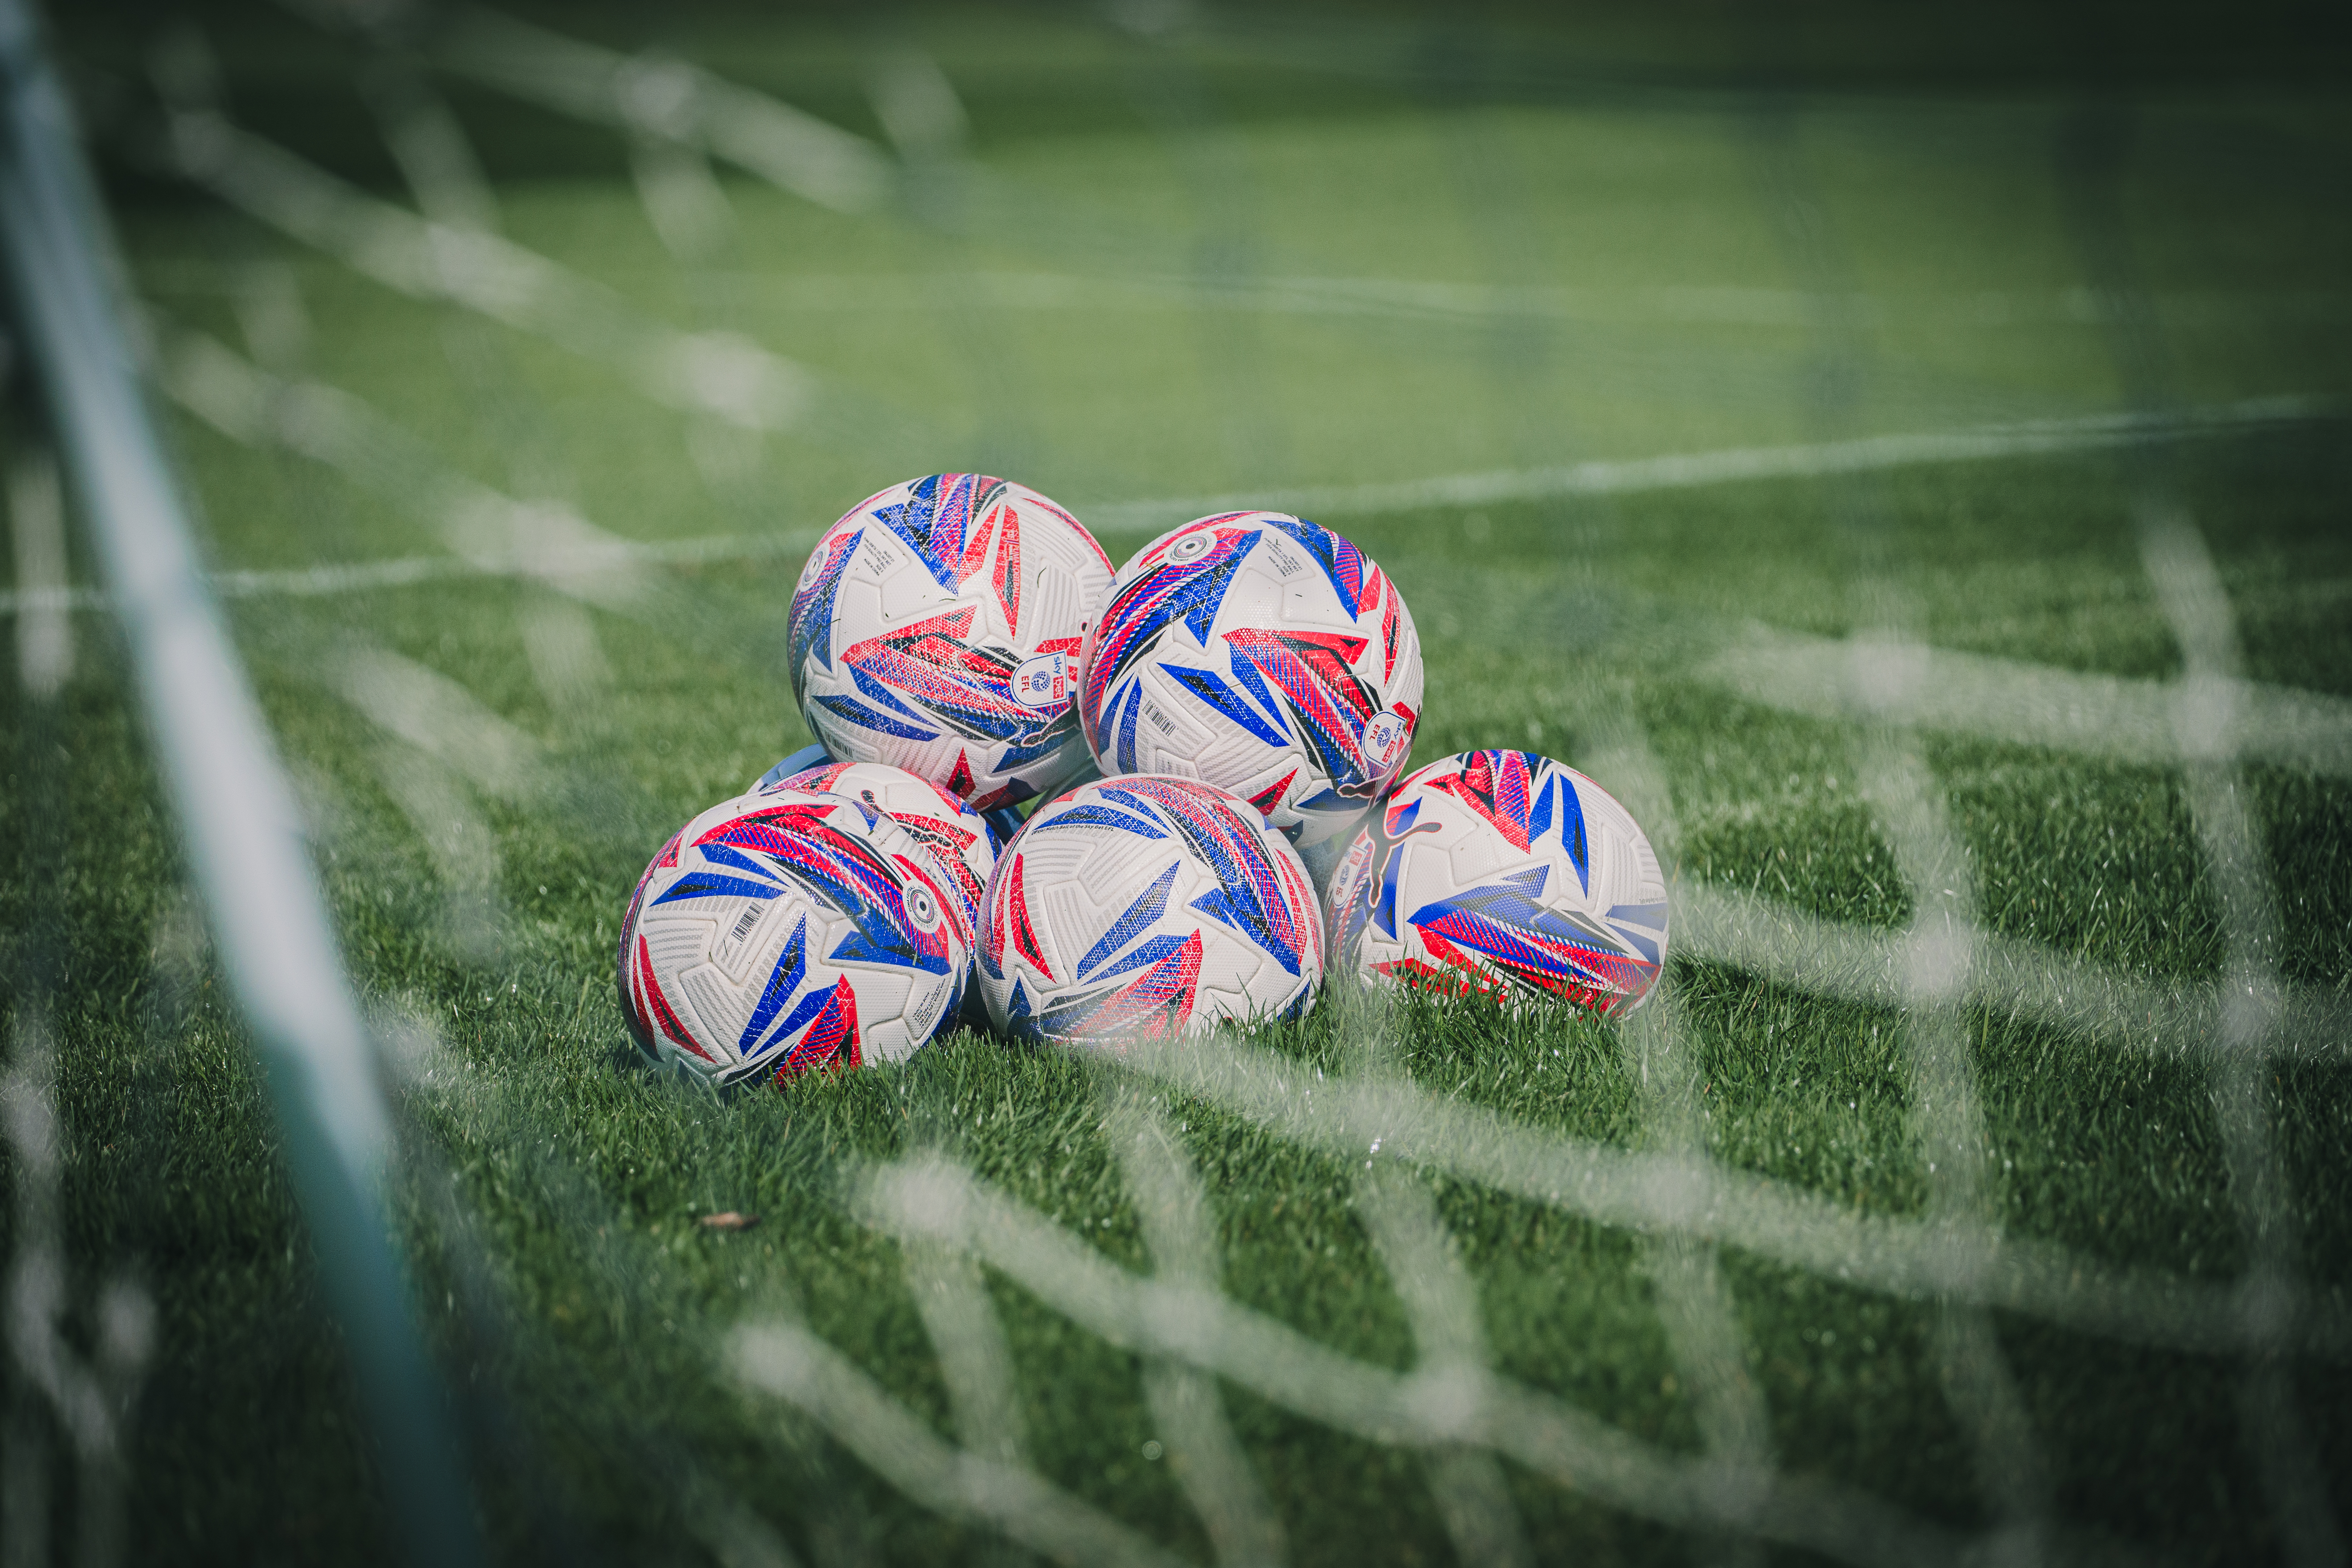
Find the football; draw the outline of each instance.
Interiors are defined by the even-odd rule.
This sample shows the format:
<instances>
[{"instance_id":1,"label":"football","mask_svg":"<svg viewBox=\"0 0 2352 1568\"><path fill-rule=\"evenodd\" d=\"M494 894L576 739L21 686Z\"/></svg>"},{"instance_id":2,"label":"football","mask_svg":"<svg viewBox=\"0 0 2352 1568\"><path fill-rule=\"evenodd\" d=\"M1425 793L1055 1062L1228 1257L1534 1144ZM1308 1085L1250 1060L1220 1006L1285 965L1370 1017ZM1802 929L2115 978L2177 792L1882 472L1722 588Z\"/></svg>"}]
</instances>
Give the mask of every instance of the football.
<instances>
[{"instance_id":1,"label":"football","mask_svg":"<svg viewBox=\"0 0 2352 1568\"><path fill-rule=\"evenodd\" d=\"M899 768L875 763L825 763L774 781L757 784L750 794L764 797L787 792L838 794L864 804L869 821L877 814L894 820L929 851L939 867L950 913L958 921L959 936L969 946L978 931L982 898L995 862L995 843L986 819L942 786Z\"/></svg>"},{"instance_id":2,"label":"football","mask_svg":"<svg viewBox=\"0 0 2352 1568\"><path fill-rule=\"evenodd\" d=\"M1328 900L1334 971L1507 999L1561 996L1606 1016L1639 1006L1658 976L1667 942L1667 893L1655 854L1625 807L1584 775L1555 761L1522 752L1479 751L1445 758L1410 774L1351 840L1330 882Z\"/></svg>"},{"instance_id":3,"label":"football","mask_svg":"<svg viewBox=\"0 0 2352 1568\"><path fill-rule=\"evenodd\" d=\"M957 1015L969 958L935 858L905 826L846 795L774 789L725 802L698 816L660 850L637 883L623 923L617 970L622 1013L642 1052L723 1086L762 1076L781 1082L813 1068L906 1059Z\"/></svg>"},{"instance_id":4,"label":"football","mask_svg":"<svg viewBox=\"0 0 2352 1568\"><path fill-rule=\"evenodd\" d=\"M1087 762L1072 703L1083 641L1110 587L1111 565L1089 532L1067 512L1037 492L996 477L940 473L894 486L860 503L823 534L802 574L789 612L788 658L794 696L811 729L835 760L887 763L940 784L983 812L1049 793Z\"/></svg>"},{"instance_id":5,"label":"football","mask_svg":"<svg viewBox=\"0 0 2352 1568\"><path fill-rule=\"evenodd\" d=\"M1325 957L1322 916L1304 867L1289 843L1244 801L1190 779L1158 774L1093 781L1039 808L1001 858L989 892L978 954L980 982L994 1026L1016 1038L1088 1042L1140 1035L1171 1036L1219 1023L1301 1016L1311 1005L1321 983Z\"/></svg>"},{"instance_id":6,"label":"football","mask_svg":"<svg viewBox=\"0 0 2352 1568\"><path fill-rule=\"evenodd\" d=\"M1199 779L1244 798L1297 844L1312 845L1343 834L1387 790L1408 756L1424 687L1421 651L1412 621L1394 584L1345 538L1290 514L1255 510L1202 518L1160 537L1126 563L1087 643L1078 704L1087 742L1104 774L1169 773Z\"/></svg>"}]
</instances>

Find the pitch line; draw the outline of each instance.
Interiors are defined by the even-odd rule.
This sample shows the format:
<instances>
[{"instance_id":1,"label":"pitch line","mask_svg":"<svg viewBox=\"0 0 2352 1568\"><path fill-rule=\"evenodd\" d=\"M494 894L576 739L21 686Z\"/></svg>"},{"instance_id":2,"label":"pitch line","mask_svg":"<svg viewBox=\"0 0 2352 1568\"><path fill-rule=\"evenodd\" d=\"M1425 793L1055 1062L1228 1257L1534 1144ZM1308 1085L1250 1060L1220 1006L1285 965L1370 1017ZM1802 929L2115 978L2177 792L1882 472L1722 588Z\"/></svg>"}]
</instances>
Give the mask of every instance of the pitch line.
<instances>
[{"instance_id":1,"label":"pitch line","mask_svg":"<svg viewBox=\"0 0 2352 1568\"><path fill-rule=\"evenodd\" d=\"M490 575L534 579L603 602L637 584L633 569L794 555L814 545L814 532L719 536L655 542L626 542L545 502L530 507L439 468L424 444L352 395L321 384L279 380L198 332L165 332L159 380L166 395L234 441L295 451L420 510L468 553L212 574L224 597L331 595ZM2079 745L2158 762L2175 714L2173 688L1933 650L1906 649L1903 657L1927 663L1907 687L1912 721L1996 735L2025 744ZM2137 982L2023 942L1985 935L1969 980L1972 997L2115 1044L2158 1052L2204 1048L2219 1037L2221 1004L2212 989ZM1785 906L1707 884L1687 884L1677 892L1677 939L1684 951L1812 990L1888 1006L1902 1005L1901 955L1891 936L1814 920ZM2342 700L2242 681L2231 689L2231 743L2316 767L2352 747L2351 705ZM1852 645L1782 637L1722 656L1714 674L1764 702L1828 715L1848 713ZM2338 1057L2352 1041L2352 1008L2310 987L2283 986L2272 1001L2277 1053ZM103 607L108 599L95 589L40 584L0 594L0 614Z\"/></svg>"},{"instance_id":2,"label":"pitch line","mask_svg":"<svg viewBox=\"0 0 2352 1568\"><path fill-rule=\"evenodd\" d=\"M1550 499L1574 495L1633 493L1769 479L1822 477L1936 463L1977 461L2225 436L2262 426L2333 417L2342 410L2335 398L2284 395L2206 405L2168 416L2126 412L1988 425L1942 432L1900 434L1775 447L1742 447L1633 459L1600 459L1565 466L1481 471L1423 479L1332 487L1280 488L1189 498L1119 502L1080 510L1097 532L1152 532L1196 516L1249 509L1360 515Z\"/></svg>"},{"instance_id":3,"label":"pitch line","mask_svg":"<svg viewBox=\"0 0 2352 1568\"><path fill-rule=\"evenodd\" d=\"M793 555L814 545L813 532L719 536L655 542L625 542L579 519L518 502L436 467L422 444L352 395L331 386L271 378L212 340L182 331L161 364L164 392L233 440L289 448L425 508L452 538L500 538L509 548L272 571L226 571L210 578L224 597L331 595L490 575L531 578L604 597L626 584L631 569ZM1905 684L1911 721L2027 743L2093 750L2150 763L2179 758L2175 688L1923 648L1904 650L1921 668ZM2220 1035L2221 1003L2212 989L2137 982L2011 939L1984 936L1969 980L1972 997L2133 1048L2159 1051L2207 1048ZM1814 990L1892 1007L1904 1004L1900 944L1888 935L1814 920L1784 906L1706 884L1688 884L1678 893L1677 936L1686 952ZM2337 773L2352 756L2352 702L2240 680L2228 689L2229 744L2272 760ZM1759 701L1828 717L1851 713L1851 644L1780 637L1721 656L1711 673ZM2352 1008L2309 987L2282 986L2272 999L2274 1052L2326 1058L2342 1055L2352 1037ZM0 593L0 613L97 609L108 602L96 589L46 585ZM2270 399L2256 406L2322 406L2314 399ZM1674 462L1701 467L1724 454L1697 454Z\"/></svg>"},{"instance_id":4,"label":"pitch line","mask_svg":"<svg viewBox=\"0 0 2352 1568\"><path fill-rule=\"evenodd\" d=\"M1137 532L1221 510L1267 508L1358 515L1582 493L1619 493L2107 447L2123 444L2221 437L2263 426L2334 417L2341 406L2330 398L2283 395L2192 410L2176 417L2112 415L1794 446L1736 448L1537 468L1492 471L1368 486L1286 489L1184 499L1113 501L1077 508L1097 533ZM814 531L708 536L665 542L619 542L597 549L531 556L416 556L281 570L226 571L212 575L215 591L226 596L317 596L406 586L443 579L593 572L645 564L703 564L799 553L814 546ZM2155 731L2142 720L2137 683L2118 683L2127 718L2102 721L2092 686L2062 685L2069 672L2047 671L2034 676L2046 688L2051 675L2062 678L2059 717L2019 721L2031 731L2111 737L2116 747L2152 745ZM72 588L0 592L0 616L38 607L100 609L106 602L94 589ZM2296 721L2309 695L2269 687L2254 701L2258 734L2283 733ZM2324 736L2341 734L2340 699L2315 699ZM2005 680L2034 668L1981 659L1986 670L1960 672ZM2341 755L2351 742L2333 738L2301 749L2325 756ZM1801 653L1789 668L1798 684L1811 679L1811 666ZM230 432L248 441L269 438L267 433ZM165 390L184 405L188 395L168 384ZM1759 679L1780 679L1778 667L1763 670ZM1970 660L1976 656L1937 655L1938 659Z\"/></svg>"},{"instance_id":5,"label":"pitch line","mask_svg":"<svg viewBox=\"0 0 2352 1568\"><path fill-rule=\"evenodd\" d=\"M1470 1365L1402 1374L1351 1358L1213 1289L1135 1276L1034 1210L981 1184L960 1167L931 1158L876 1168L855 1191L858 1217L877 1229L909 1239L932 1239L966 1249L1093 1333L1131 1352L1168 1356L1213 1372L1314 1420L1373 1442L1426 1447L1462 1445L1491 1450L1609 1505L1675 1526L1745 1531L1857 1564L1959 1563L1964 1542L1948 1531L1856 1489L1763 1470L1726 1488L1719 1462L1678 1460L1558 1398ZM1730 1517L1720 1500L1728 1492L1757 1500L1750 1510Z\"/></svg>"},{"instance_id":6,"label":"pitch line","mask_svg":"<svg viewBox=\"0 0 2352 1568\"><path fill-rule=\"evenodd\" d=\"M1801 291L1722 286L1588 288L1457 283L1340 275L1294 275L1232 281L1179 273L1129 272L1117 275L999 270L888 275L785 273L745 268L722 269L716 275L764 291L795 312L885 313L936 310L944 300L1009 312L1111 312L1218 310L1242 313L1361 318L1443 325L1547 320L1604 326L1670 322L1794 330L1810 325L1817 297ZM1859 320L1915 319L1990 326L2095 326L2102 323L2073 295L1851 296L1840 306ZM2286 297L2213 294L2175 296L2175 311L2220 325L2261 321L2339 321L2352 317L2352 295L2316 292Z\"/></svg>"},{"instance_id":7,"label":"pitch line","mask_svg":"<svg viewBox=\"0 0 2352 1568\"><path fill-rule=\"evenodd\" d=\"M1677 1231L1854 1287L1910 1300L1951 1299L2036 1317L2081 1333L2204 1354L2233 1354L2283 1345L2301 1354L2336 1360L2352 1359L2352 1320L2302 1288L2278 1287L2273 1318L2287 1326L2282 1337L2250 1323L2236 1288L2145 1270L2111 1268L2054 1243L1858 1213L1818 1194L1718 1163L1618 1148L1537 1128L1403 1082L1312 1077L1317 1069L1257 1048L1205 1036L1175 1042L1136 1040L1127 1046L1126 1065L1305 1146L1358 1161L1369 1148L1622 1229Z\"/></svg>"}]
</instances>

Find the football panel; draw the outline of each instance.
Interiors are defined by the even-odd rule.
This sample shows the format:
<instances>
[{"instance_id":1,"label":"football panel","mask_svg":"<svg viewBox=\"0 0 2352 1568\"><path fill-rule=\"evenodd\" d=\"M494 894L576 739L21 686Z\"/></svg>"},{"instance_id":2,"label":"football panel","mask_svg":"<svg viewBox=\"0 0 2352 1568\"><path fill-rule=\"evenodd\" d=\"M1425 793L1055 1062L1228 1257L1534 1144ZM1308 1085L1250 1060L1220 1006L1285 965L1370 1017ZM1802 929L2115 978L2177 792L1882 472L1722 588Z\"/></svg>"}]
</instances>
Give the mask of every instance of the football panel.
<instances>
[{"instance_id":1,"label":"football panel","mask_svg":"<svg viewBox=\"0 0 2352 1568\"><path fill-rule=\"evenodd\" d=\"M705 963L681 973L667 989L673 1007L699 1044L727 1066L737 1058L736 1041L751 1010L740 987L710 965Z\"/></svg>"}]
</instances>

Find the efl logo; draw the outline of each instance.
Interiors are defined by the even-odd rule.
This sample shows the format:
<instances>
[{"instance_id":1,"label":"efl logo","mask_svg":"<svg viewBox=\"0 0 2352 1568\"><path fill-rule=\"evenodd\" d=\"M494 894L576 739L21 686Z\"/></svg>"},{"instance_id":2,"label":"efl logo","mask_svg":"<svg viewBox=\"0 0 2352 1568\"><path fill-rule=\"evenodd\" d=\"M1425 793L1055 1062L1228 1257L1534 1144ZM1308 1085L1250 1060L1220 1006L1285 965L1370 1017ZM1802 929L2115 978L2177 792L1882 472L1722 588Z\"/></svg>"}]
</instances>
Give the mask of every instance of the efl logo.
<instances>
[{"instance_id":1,"label":"efl logo","mask_svg":"<svg viewBox=\"0 0 2352 1568\"><path fill-rule=\"evenodd\" d=\"M1066 652L1054 652L1036 655L1020 664L1013 677L1010 689L1015 700L1031 709L1042 710L1065 705L1071 700L1071 659Z\"/></svg>"},{"instance_id":2,"label":"efl logo","mask_svg":"<svg viewBox=\"0 0 2352 1568\"><path fill-rule=\"evenodd\" d=\"M1365 726L1361 740L1361 752L1369 773L1374 775L1386 772L1392 763L1400 760L1410 741L1410 725L1402 716L1392 710L1384 710L1375 715Z\"/></svg>"}]
</instances>

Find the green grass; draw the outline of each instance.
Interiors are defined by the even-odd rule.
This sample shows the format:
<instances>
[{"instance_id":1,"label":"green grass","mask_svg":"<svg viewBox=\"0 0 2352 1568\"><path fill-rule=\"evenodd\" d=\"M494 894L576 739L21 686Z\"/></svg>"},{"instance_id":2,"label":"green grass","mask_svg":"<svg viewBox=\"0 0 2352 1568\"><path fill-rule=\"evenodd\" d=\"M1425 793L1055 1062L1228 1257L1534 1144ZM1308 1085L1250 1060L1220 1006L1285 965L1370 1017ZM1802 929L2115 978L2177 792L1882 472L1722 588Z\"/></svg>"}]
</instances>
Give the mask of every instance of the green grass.
<instances>
[{"instance_id":1,"label":"green grass","mask_svg":"<svg viewBox=\"0 0 2352 1568\"><path fill-rule=\"evenodd\" d=\"M733 477L690 458L691 422L634 395L621 376L531 340L401 298L124 163L114 169L129 258L143 290L175 318L244 348L239 290L290 279L310 323L294 368L350 389L409 427L454 468L521 494L555 493L601 525L647 541L820 527L880 484L983 465L1088 506L2099 412L2120 373L2084 289L2055 146L2074 110L2065 91L1944 89L1759 100L1743 90L1438 91L1427 83L1285 64L1251 34L1185 40L1148 58L1091 20L1034 14L1024 33L908 18L966 94L981 159L1008 195L951 232L900 214L843 217L730 177L738 236L698 281L663 252L635 200L616 140L461 93L508 234L604 282L648 315L731 327L809 366L875 419L773 439ZM864 1163L941 1149L1128 1266L1149 1269L1138 1218L1102 1131L1103 1068L966 1034L902 1066L716 1101L640 1071L612 996L612 943L630 886L675 826L805 742L781 671L789 552L667 574L650 609L584 611L607 674L584 705L536 675L528 628L572 610L541 585L470 578L328 598L256 597L232 621L291 767L356 982L419 1042L394 1073L406 1157L395 1220L503 1560L723 1561L707 1522L723 1497L764 1520L803 1562L1013 1560L986 1531L910 1504L804 1417L745 1393L722 1362L740 1324L797 1317L946 1436L942 1379L894 1244L852 1216L845 1181ZM2126 455L2085 454L1328 521L1369 550L1406 591L1427 646L1428 700L1415 760L1523 743L1575 763L1630 713L1648 740L1677 822L1684 885L1713 884L1898 931L1912 914L1889 842L1857 786L1865 736L1742 700L1708 679L1709 662L1752 627L1840 637L1889 603L1938 647L2145 679L2181 661L2134 543L2133 504L2152 472ZM268 1108L186 898L169 818L104 620L77 618L78 669L53 715L6 679L0 886L9 1005L46 986L61 1041L70 1333L86 1341L96 1279L126 1268L160 1306L160 1347L135 1410L132 1542L142 1562L381 1561L390 1552L343 1363L278 1160ZM2347 390L2352 231L2334 186L2352 122L2333 100L2210 88L2146 95L2121 183L2131 246L2183 401ZM1982 1007L1959 1016L1983 1110L1990 1203L2010 1234L2226 1286L2246 1267L2220 1126L2199 1065L2112 1049ZM2226 952L2179 772L1963 737L1919 742L1999 934L2158 980L2210 983ZM2041 1453L2063 1553L2273 1561L2279 1524L2238 1418L2242 1366L2118 1344L2017 1315L1993 1325ZM1916 1217L1929 1193L1897 1013L1684 958L1673 969L1713 1157L1862 1214ZM1721 1251L1748 1373L1780 1467L1863 1489L1959 1531L1994 1522L1938 1374L1934 1310ZM1500 1369L1664 1448L1701 1452L1699 1411L1663 1328L1640 1237L1430 1172ZM2239 621L2250 675L2352 697L2352 476L2341 424L2325 422L2179 447L2162 471L2209 541ZM1355 1170L1200 1101L1169 1101L1213 1197L1226 1289L1252 1308L1377 1366L1409 1367L1412 1341L1354 1204ZM1198 1562L1208 1539L1164 1461L1132 1357L999 1278L1034 1468L1056 1485ZM1413 1003L1393 1029L1403 1067L1430 1091L1577 1139L1658 1147L1666 1138L1615 1026ZM1228 1383L1224 1398L1300 1563L1444 1563L1454 1555L1419 1454L1349 1439ZM438 552L434 521L297 458L173 424L220 564L257 569ZM2273 957L2298 984L2352 988L2352 784L2271 769L2247 774L2285 930ZM2339 1062L2278 1066L2267 1108L2282 1153L2296 1265L2340 1321L2352 1289L2352 1074ZM231 108L399 196L352 87L355 54L290 22L227 31ZM443 675L541 748L532 787L501 795L404 751L343 697L334 659L359 646ZM867 132L865 34L685 16L670 41ZM1514 1469L1507 1482L1542 1561L1685 1561L1711 1543ZM449 895L386 764L438 770L497 847L478 878L496 896L490 951L458 943ZM2299 1360L2290 1369L2338 1529L2352 1525L2352 1371ZM1459 285L1454 310L1294 309L1286 279ZM1871 300L1856 347L1823 338L1805 291L1825 275ZM1337 1072L1354 1060L1327 1013L1268 1043ZM1066 297L1013 290L1003 275L1074 279ZM69 1545L70 1467L56 1471L59 1551ZM762 1217L719 1234L695 1222L732 1208Z\"/></svg>"}]
</instances>

